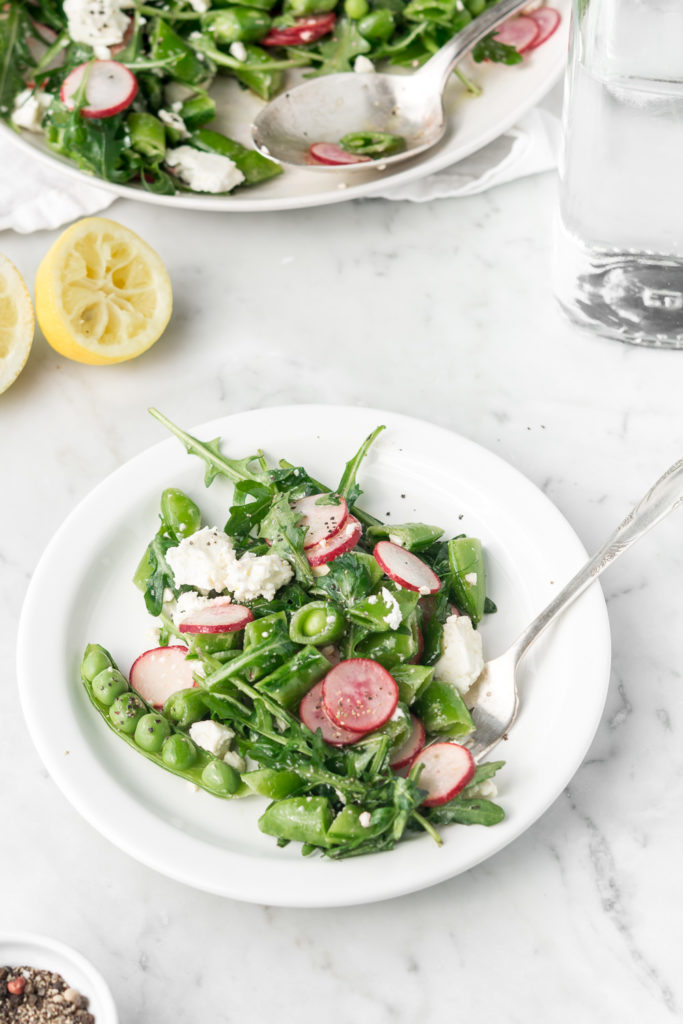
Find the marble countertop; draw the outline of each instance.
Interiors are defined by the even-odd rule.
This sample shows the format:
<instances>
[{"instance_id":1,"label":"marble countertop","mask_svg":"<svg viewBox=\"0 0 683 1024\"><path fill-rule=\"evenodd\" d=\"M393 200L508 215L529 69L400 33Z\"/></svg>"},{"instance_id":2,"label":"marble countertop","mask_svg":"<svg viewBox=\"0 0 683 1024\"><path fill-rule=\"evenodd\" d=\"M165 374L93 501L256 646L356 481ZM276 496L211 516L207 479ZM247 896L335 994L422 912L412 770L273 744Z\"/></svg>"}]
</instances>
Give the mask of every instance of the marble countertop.
<instances>
[{"instance_id":1,"label":"marble countertop","mask_svg":"<svg viewBox=\"0 0 683 1024\"><path fill-rule=\"evenodd\" d=\"M28 368L0 401L3 496L0 514L2 790L0 927L41 931L70 943L90 956L111 984L124 1024L248 1024L274 1019L301 1024L405 1024L446 1021L456 1013L503 1024L623 1021L668 1022L682 1012L681 948L683 760L681 678L681 513L670 518L603 576L613 636L613 671L605 715L587 758L566 790L535 826L502 852L459 878L423 892L375 905L331 911L287 910L221 900L183 887L137 864L94 832L58 792L34 751L20 714L15 687L14 640L23 593L43 548L69 510L105 475L161 436L145 409L154 404L185 425L239 410L300 401L373 405L423 417L471 438L513 463L556 503L589 549L596 547L663 469L681 456L681 353L639 350L581 334L562 319L550 295L549 262L556 181L546 174L473 197L422 205L369 201L291 213L223 216L159 210L119 200L108 214L138 230L162 255L173 279L177 311L165 339L138 361L102 370L68 363L37 338ZM0 238L0 246L30 281L53 234Z\"/></svg>"}]
</instances>

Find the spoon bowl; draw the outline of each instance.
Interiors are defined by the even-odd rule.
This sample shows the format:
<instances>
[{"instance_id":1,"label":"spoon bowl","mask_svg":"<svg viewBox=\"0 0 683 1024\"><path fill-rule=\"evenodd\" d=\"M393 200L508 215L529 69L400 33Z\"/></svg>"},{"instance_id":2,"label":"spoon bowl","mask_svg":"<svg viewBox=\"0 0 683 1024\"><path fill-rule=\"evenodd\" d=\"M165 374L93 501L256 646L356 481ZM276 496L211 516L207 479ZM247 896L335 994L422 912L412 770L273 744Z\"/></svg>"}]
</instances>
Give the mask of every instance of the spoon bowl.
<instances>
[{"instance_id":1,"label":"spoon bowl","mask_svg":"<svg viewBox=\"0 0 683 1024\"><path fill-rule=\"evenodd\" d=\"M371 72L347 72L318 77L290 89L269 103L256 118L252 127L252 137L257 150L281 163L314 168L321 171L356 170L380 169L409 159L433 147L444 136L446 123L443 105L443 93L454 66L483 38L527 4L529 0L501 0L480 15L453 37L416 72L391 74ZM319 143L337 144L344 135L359 132L378 132L401 136L405 144L399 153L337 165L318 163L309 153L310 146Z\"/></svg>"}]
</instances>

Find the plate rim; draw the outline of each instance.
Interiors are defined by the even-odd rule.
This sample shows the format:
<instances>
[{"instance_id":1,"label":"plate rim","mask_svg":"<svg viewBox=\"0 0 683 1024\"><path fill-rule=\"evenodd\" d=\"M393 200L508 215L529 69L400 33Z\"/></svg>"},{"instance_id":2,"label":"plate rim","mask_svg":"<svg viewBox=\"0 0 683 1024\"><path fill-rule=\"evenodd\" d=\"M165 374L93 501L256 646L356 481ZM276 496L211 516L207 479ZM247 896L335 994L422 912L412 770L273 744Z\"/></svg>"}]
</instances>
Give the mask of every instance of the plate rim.
<instances>
[{"instance_id":1,"label":"plate rim","mask_svg":"<svg viewBox=\"0 0 683 1024\"><path fill-rule=\"evenodd\" d=\"M48 573L50 562L74 522L91 501L139 463L177 447L178 461L186 458L176 438L169 437L140 451L106 476L82 498L61 523L44 550L27 589L21 613L17 639L17 673L20 702L31 740L53 781L79 814L100 834L137 861L174 880L212 894L247 902L302 908L345 906L376 902L422 890L456 876L489 859L529 829L557 799L582 762L600 724L609 686L611 662L611 638L605 600L598 582L583 598L584 606L592 600L595 634L600 646L600 664L596 666L596 676L602 679L602 687L593 694L593 712L579 745L573 747L559 781L554 784L549 795L510 832L504 822L491 832L492 841L481 856L477 852L454 867L446 858L419 881L398 882L387 873L387 885L381 892L343 893L321 895L313 885L306 894L293 884L290 891L281 891L279 876L273 884L260 884L244 893L243 887L229 884L217 887L213 879L203 880L191 871L183 870L145 847L145 841L137 841L92 808L92 800L72 778L62 743L45 744L43 720L31 701L30 675L32 606L42 599L42 577ZM577 559L587 557L582 543L558 507L530 480L505 459L476 442L439 425L407 415L363 406L338 406L302 403L288 406L269 406L221 416L189 429L190 433L203 437L225 436L230 421L299 415L363 415L380 422L425 428L466 448L532 494L575 549ZM152 816L157 830L174 836L178 830L144 806L145 816ZM282 861L276 866L268 862L274 876L287 875L289 865L303 862ZM224 851L226 859L253 860L251 856ZM130 795L127 801L137 807L139 802ZM203 843L195 836L191 842Z\"/></svg>"},{"instance_id":2,"label":"plate rim","mask_svg":"<svg viewBox=\"0 0 683 1024\"><path fill-rule=\"evenodd\" d=\"M386 178L378 177L358 185L349 184L326 192L318 192L268 199L239 199L226 195L212 198L209 194L193 195L187 192L180 192L172 196L159 195L139 189L127 184L121 185L98 178L79 168L67 160L61 160L59 156L32 143L28 131L18 132L0 120L0 131L5 132L24 152L29 153L46 166L62 171L71 178L124 199L159 206L208 212L239 213L270 213L327 206L362 198L384 198L380 193L391 189L400 187L437 173L464 160L507 132L548 94L562 77L565 66L565 57L562 51L562 58L526 95L524 101L495 122L488 130L483 131L458 153L455 160L446 149L429 156L431 150L425 152L424 159L416 158L417 164L402 171L398 170ZM569 17L568 0L555 0L562 8L562 23L557 34L568 34Z\"/></svg>"}]
</instances>

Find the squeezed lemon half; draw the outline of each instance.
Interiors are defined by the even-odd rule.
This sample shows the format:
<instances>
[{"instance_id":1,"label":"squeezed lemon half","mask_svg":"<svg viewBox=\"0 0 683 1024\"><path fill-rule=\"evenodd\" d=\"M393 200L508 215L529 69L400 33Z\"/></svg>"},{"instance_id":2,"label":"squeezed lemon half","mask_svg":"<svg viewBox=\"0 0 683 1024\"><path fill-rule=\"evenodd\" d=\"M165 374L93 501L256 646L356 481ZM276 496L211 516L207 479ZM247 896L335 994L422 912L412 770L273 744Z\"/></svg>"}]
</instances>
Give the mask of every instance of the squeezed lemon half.
<instances>
[{"instance_id":1,"label":"squeezed lemon half","mask_svg":"<svg viewBox=\"0 0 683 1024\"><path fill-rule=\"evenodd\" d=\"M0 254L0 393L4 392L16 379L26 363L32 344L35 328L34 312L29 293L23 279L14 265L4 255Z\"/></svg>"},{"instance_id":2,"label":"squeezed lemon half","mask_svg":"<svg viewBox=\"0 0 683 1024\"><path fill-rule=\"evenodd\" d=\"M160 257L147 243L131 230L109 219L94 217L81 220L66 230L51 247L38 268L35 287L36 311L39 324L49 344L62 355L82 363L101 365L116 363L136 357L151 347L162 334L171 316L172 296L170 280Z\"/></svg>"}]
</instances>

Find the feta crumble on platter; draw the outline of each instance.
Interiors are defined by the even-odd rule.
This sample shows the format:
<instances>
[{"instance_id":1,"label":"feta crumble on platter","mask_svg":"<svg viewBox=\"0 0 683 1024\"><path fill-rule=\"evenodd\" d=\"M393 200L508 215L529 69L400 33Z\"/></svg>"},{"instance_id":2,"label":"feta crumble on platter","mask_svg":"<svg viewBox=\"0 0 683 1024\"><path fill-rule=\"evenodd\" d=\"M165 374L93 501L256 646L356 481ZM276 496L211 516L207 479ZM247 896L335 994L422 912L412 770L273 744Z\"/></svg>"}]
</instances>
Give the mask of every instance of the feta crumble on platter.
<instances>
[{"instance_id":1,"label":"feta crumble on platter","mask_svg":"<svg viewBox=\"0 0 683 1024\"><path fill-rule=\"evenodd\" d=\"M174 171L178 178L193 191L216 194L228 192L244 181L244 176L232 160L222 155L200 151L190 146L184 145L179 147L167 149L165 157L165 164Z\"/></svg>"},{"instance_id":2,"label":"feta crumble on platter","mask_svg":"<svg viewBox=\"0 0 683 1024\"><path fill-rule=\"evenodd\" d=\"M274 552L258 556L249 551L237 559L231 538L216 528L204 527L167 552L166 558L173 572L177 586L188 585L200 591L229 591L237 602L252 601L260 597L271 601L279 588L291 580L293 573L291 566Z\"/></svg>"},{"instance_id":3,"label":"feta crumble on platter","mask_svg":"<svg viewBox=\"0 0 683 1024\"><path fill-rule=\"evenodd\" d=\"M436 662L433 679L451 684L462 694L466 694L482 672L484 664L481 634L474 630L470 617L463 615L452 615L445 621L443 635L443 652L441 658Z\"/></svg>"}]
</instances>

